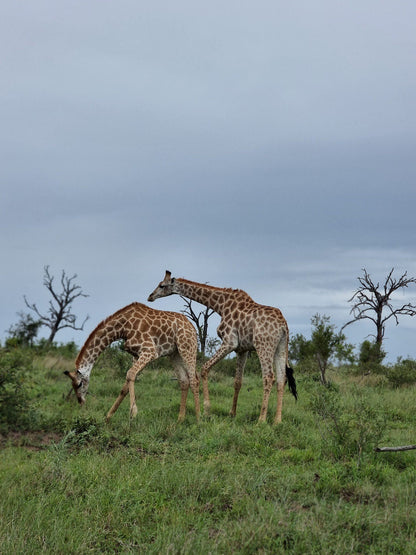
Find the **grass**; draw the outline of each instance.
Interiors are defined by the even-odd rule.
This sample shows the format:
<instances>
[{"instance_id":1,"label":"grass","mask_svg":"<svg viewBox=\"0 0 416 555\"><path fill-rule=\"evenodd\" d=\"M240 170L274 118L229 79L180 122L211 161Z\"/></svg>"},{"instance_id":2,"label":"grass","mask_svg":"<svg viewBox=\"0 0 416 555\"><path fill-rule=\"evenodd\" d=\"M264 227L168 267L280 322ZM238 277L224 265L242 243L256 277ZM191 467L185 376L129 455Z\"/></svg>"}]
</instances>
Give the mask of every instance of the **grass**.
<instances>
[{"instance_id":1,"label":"grass","mask_svg":"<svg viewBox=\"0 0 416 555\"><path fill-rule=\"evenodd\" d=\"M285 394L282 425L271 426L276 399L271 400L268 424L257 425L262 391L260 375L246 375L235 420L229 418L234 379L216 373L211 382L212 416L196 424L191 394L186 421L178 425L179 387L165 367L145 371L136 384L138 417L130 422L126 400L107 426L103 421L123 382L121 372L109 368L93 369L87 405L81 410L73 398L65 400L71 384L61 373L67 363L35 360L30 390L37 431L3 436L0 457L0 553L280 553L412 553L416 552L416 451L375 454L371 440L378 434L380 445L415 444L416 414L416 388L393 389L350 377L346 372L331 375L334 386L321 403L323 387L306 375L297 376L299 396L297 404L289 393Z\"/></svg>"}]
</instances>

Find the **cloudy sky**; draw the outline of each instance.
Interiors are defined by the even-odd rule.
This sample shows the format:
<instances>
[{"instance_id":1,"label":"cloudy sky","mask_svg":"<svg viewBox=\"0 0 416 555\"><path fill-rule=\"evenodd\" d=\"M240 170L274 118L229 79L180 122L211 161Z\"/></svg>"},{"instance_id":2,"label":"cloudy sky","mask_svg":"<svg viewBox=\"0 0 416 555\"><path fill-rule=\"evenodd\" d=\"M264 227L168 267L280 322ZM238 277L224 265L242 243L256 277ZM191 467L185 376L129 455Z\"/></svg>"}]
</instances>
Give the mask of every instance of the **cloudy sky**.
<instances>
[{"instance_id":1,"label":"cloudy sky","mask_svg":"<svg viewBox=\"0 0 416 555\"><path fill-rule=\"evenodd\" d=\"M310 319L315 313L326 314L339 327L349 319L349 301L364 266L375 281L382 281L393 266L397 275L416 276L415 208L416 146L416 4L413 0L287 1L225 2L106 0L20 2L5 0L0 9L0 185L0 212L2 267L0 278L0 339L24 307L23 294L45 310L49 298L41 283L45 264L58 278L62 269L74 275L88 297L77 301L73 309L79 316L90 315L84 332L63 331L55 339L83 344L89 332L106 316L134 300L143 302L169 268L173 275L220 286L243 288L258 302L280 307L293 333L310 334ZM392 362L400 355L416 357L416 318L403 317L399 326L388 326L385 347ZM358 345L372 329L359 322L345 330L350 341ZM178 296L156 301L154 308L180 310L184 305ZM396 296L397 303L416 302L415 286Z\"/></svg>"}]
</instances>

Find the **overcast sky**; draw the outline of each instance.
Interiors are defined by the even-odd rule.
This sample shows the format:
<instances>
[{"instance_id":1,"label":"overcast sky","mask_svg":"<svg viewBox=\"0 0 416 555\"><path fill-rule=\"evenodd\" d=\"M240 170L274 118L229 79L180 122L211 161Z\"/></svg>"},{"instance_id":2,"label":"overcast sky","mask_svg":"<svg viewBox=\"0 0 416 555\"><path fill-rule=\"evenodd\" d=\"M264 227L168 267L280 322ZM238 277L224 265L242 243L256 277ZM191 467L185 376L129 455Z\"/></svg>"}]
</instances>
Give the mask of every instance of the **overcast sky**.
<instances>
[{"instance_id":1,"label":"overcast sky","mask_svg":"<svg viewBox=\"0 0 416 555\"><path fill-rule=\"evenodd\" d=\"M327 314L338 328L349 319L349 302L364 266L375 281L382 281L393 266L397 275L416 276L416 158L416 4L414 0L284 1L109 1L101 0L20 2L4 0L0 8L0 173L1 191L0 212L2 267L0 275L0 337L4 342L6 331L24 308L23 294L46 310L48 297L42 283L44 265L58 278L64 268L90 296L75 303L74 313L90 317L84 332L62 331L55 339L83 344L90 331L105 317L132 301L144 302L168 268L174 276L219 286L245 289L256 301L281 308L293 333L310 334L310 318L316 313ZM403 317L397 328L392 321L386 332L385 348L391 362L401 355L416 358L416 318ZM348 340L358 345L372 329L359 322L346 329ZM155 308L180 311L184 305L178 296L157 300ZM397 303L416 302L415 286L397 295Z\"/></svg>"}]
</instances>

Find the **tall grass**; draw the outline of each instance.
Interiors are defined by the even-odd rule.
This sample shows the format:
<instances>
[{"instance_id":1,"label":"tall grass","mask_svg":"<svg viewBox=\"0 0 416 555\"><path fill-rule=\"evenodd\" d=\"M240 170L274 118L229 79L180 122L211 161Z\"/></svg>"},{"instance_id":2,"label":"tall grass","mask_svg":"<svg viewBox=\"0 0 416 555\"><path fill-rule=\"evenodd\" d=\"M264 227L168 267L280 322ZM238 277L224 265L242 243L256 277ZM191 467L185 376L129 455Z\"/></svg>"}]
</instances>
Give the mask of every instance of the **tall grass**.
<instances>
[{"instance_id":1,"label":"tall grass","mask_svg":"<svg viewBox=\"0 0 416 555\"><path fill-rule=\"evenodd\" d=\"M234 378L217 373L211 382L212 416L196 423L191 397L185 422L178 425L179 387L168 368L146 369L136 384L139 414L130 422L127 400L107 426L103 419L124 381L118 368L101 367L93 370L87 404L81 410L73 398L64 400L70 386L58 363L52 369L35 364L35 407L44 430L55 431L54 441L45 447L37 437L25 440L3 436L0 458L0 553L406 553L416 552L416 452L374 453L374 444L415 443L415 389L368 385L345 375L332 375L333 390L326 390L307 376L298 377L299 402L285 394L282 425L271 426L276 399L272 398L268 424L257 425L262 393L261 376L250 373L245 379L235 420L228 417Z\"/></svg>"}]
</instances>

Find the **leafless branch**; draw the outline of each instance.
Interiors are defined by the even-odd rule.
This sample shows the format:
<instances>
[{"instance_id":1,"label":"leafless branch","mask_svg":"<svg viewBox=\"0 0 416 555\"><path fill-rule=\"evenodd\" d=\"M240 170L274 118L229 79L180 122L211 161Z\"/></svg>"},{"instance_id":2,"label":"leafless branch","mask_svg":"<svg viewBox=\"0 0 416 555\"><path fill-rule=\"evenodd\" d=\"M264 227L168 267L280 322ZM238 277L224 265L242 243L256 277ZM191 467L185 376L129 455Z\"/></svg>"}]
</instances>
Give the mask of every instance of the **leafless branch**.
<instances>
[{"instance_id":1,"label":"leafless branch","mask_svg":"<svg viewBox=\"0 0 416 555\"><path fill-rule=\"evenodd\" d=\"M408 445L408 446L388 447L384 447L378 448L380 447L375 448L376 453L377 452L394 452L412 450L416 449L416 445Z\"/></svg>"},{"instance_id":2,"label":"leafless branch","mask_svg":"<svg viewBox=\"0 0 416 555\"><path fill-rule=\"evenodd\" d=\"M69 277L64 270L62 270L60 282L62 290L58 292L54 285L54 278L49 271L49 266L44 266L44 273L43 284L50 293L52 297L48 304L49 307L46 313L42 314L35 303L30 303L24 295L24 299L26 306L37 314L40 319L42 325L49 328L51 331L48 341L52 342L57 332L62 329L69 328L76 330L82 330L89 317L87 316L79 327L76 323L77 318L72 312L72 305L75 300L80 297L88 297L88 295L83 293L81 287L73 282L77 277L77 273Z\"/></svg>"},{"instance_id":3,"label":"leafless branch","mask_svg":"<svg viewBox=\"0 0 416 555\"><path fill-rule=\"evenodd\" d=\"M195 325L197 329L199 343L202 354L205 354L205 351L208 334L208 321L210 317L215 311L206 306L205 310L201 310L198 315L193 309L192 300L182 296L181 297L185 304L185 308L182 311Z\"/></svg>"},{"instance_id":4,"label":"leafless branch","mask_svg":"<svg viewBox=\"0 0 416 555\"><path fill-rule=\"evenodd\" d=\"M374 323L377 331L376 336L376 342L381 345L384 336L385 328L385 324L389 319L394 318L397 326L399 322L399 316L403 315L416 316L416 305L408 303L398 308L394 308L391 299L392 294L403 287L407 287L411 284L416 284L416 278L408 278L406 272L398 278L393 277L394 268L391 269L386 278L382 288L380 288L380 282L374 283L366 269L363 268L364 275L357 278L360 285L348 301L353 303L350 312L354 317L341 328L342 330L349 325L359 320L368 319ZM386 310L390 312L386 316L385 312Z\"/></svg>"}]
</instances>

